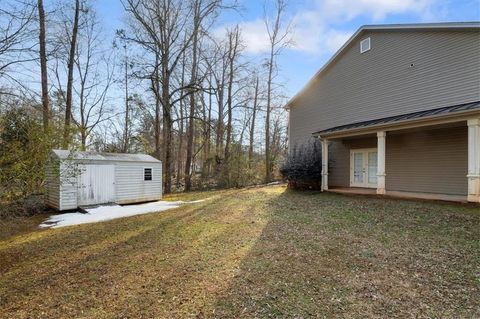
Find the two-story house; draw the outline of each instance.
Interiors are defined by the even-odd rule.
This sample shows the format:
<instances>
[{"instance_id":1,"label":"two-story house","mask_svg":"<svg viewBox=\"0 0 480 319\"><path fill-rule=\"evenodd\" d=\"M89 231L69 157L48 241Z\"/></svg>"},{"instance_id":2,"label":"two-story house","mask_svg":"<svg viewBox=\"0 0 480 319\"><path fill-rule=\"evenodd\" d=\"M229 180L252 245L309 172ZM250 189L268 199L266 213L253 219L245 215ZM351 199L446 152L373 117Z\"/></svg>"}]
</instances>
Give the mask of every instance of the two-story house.
<instances>
[{"instance_id":1,"label":"two-story house","mask_svg":"<svg viewBox=\"0 0 480 319\"><path fill-rule=\"evenodd\" d=\"M355 191L382 194L480 202L480 22L448 23L362 26L317 73L301 91L289 101L289 143L290 151L306 142L310 138L319 138L322 143L322 190Z\"/></svg>"}]
</instances>

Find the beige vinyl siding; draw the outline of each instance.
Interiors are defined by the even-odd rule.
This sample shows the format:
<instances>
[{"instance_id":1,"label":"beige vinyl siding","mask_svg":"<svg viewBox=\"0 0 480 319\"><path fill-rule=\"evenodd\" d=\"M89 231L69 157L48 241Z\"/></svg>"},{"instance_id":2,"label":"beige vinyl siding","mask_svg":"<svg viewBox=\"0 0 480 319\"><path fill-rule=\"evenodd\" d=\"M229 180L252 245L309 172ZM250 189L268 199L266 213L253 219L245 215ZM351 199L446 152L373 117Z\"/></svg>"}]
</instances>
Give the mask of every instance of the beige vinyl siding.
<instances>
[{"instance_id":1,"label":"beige vinyl siding","mask_svg":"<svg viewBox=\"0 0 480 319\"><path fill-rule=\"evenodd\" d=\"M387 132L386 143L386 191L401 191L458 195L467 195L467 168L468 144L467 127L465 126L423 130L406 133ZM364 137L355 139L348 139L332 141L330 145L329 178L329 186L334 187L349 187L350 179L350 150L362 148L377 148L376 137Z\"/></svg>"},{"instance_id":2,"label":"beige vinyl siding","mask_svg":"<svg viewBox=\"0 0 480 319\"><path fill-rule=\"evenodd\" d=\"M466 126L460 127L420 131L412 133L396 135L392 134L386 136L386 190L390 190L448 194L457 195L467 195L467 186L468 138Z\"/></svg>"},{"instance_id":3,"label":"beige vinyl siding","mask_svg":"<svg viewBox=\"0 0 480 319\"><path fill-rule=\"evenodd\" d=\"M161 163L149 163L127 162L116 163L115 170L116 203L130 203L154 200L160 200L162 196L162 168ZM152 168L152 181L144 181L144 168Z\"/></svg>"},{"instance_id":4,"label":"beige vinyl siding","mask_svg":"<svg viewBox=\"0 0 480 319\"><path fill-rule=\"evenodd\" d=\"M340 140L341 141L332 141L329 146L329 153L330 157L329 164L329 185L333 187L350 187L350 150L352 149L377 148L377 142L376 137L372 136L369 137L364 137Z\"/></svg>"},{"instance_id":5,"label":"beige vinyl siding","mask_svg":"<svg viewBox=\"0 0 480 319\"><path fill-rule=\"evenodd\" d=\"M440 30L434 31L416 30L398 31L366 31L350 44L338 58L290 106L289 123L290 146L303 143L313 132L341 125L465 103L480 100L480 32L465 30ZM359 42L366 37L371 37L371 50L363 54L359 53Z\"/></svg>"}]
</instances>

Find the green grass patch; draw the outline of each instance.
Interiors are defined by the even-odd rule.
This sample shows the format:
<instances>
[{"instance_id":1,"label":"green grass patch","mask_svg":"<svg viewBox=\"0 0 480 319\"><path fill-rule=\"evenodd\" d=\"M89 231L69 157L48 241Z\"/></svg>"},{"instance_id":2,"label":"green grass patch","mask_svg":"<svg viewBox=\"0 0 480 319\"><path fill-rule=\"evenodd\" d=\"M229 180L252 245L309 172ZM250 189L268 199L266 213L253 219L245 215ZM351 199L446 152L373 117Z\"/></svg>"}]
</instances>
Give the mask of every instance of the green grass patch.
<instances>
[{"instance_id":1,"label":"green grass patch","mask_svg":"<svg viewBox=\"0 0 480 319\"><path fill-rule=\"evenodd\" d=\"M40 221L31 218L28 228L14 236L4 235L0 241L0 318L7 318L187 318L192 317L209 318L410 317L480 317L480 210L474 207L419 201L410 201L291 191L281 186L168 195L164 200L209 200L160 213L147 214L100 223L37 231L30 226Z\"/></svg>"}]
</instances>

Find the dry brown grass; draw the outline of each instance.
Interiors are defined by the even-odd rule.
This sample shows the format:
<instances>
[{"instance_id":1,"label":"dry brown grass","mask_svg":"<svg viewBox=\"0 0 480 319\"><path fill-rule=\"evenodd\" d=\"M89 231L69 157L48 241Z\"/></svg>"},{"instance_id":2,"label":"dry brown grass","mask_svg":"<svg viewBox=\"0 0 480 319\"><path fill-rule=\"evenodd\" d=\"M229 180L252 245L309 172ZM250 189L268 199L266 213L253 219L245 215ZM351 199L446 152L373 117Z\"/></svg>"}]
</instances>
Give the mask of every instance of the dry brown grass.
<instances>
[{"instance_id":1,"label":"dry brown grass","mask_svg":"<svg viewBox=\"0 0 480 319\"><path fill-rule=\"evenodd\" d=\"M149 214L94 224L25 233L0 240L0 318L174 318L197 317L240 318L379 317L480 317L480 212L478 208L426 202L392 200L290 191L281 186L189 194L188 199L206 197L210 200L157 214Z\"/></svg>"}]
</instances>

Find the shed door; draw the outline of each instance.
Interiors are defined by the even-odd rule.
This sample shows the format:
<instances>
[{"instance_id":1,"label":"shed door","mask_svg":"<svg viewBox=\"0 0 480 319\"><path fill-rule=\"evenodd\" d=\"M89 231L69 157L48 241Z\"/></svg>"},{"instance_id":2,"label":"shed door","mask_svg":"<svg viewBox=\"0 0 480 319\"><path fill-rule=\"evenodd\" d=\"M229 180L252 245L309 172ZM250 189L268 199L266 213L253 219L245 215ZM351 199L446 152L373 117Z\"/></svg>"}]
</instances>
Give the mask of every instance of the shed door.
<instances>
[{"instance_id":1,"label":"shed door","mask_svg":"<svg viewBox=\"0 0 480 319\"><path fill-rule=\"evenodd\" d=\"M114 165L82 165L82 171L78 177L78 205L88 205L106 203L115 201L115 190Z\"/></svg>"}]
</instances>

